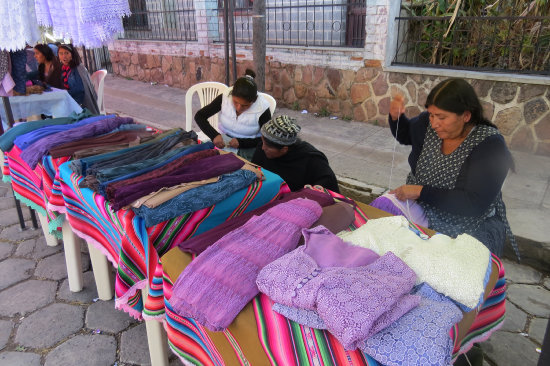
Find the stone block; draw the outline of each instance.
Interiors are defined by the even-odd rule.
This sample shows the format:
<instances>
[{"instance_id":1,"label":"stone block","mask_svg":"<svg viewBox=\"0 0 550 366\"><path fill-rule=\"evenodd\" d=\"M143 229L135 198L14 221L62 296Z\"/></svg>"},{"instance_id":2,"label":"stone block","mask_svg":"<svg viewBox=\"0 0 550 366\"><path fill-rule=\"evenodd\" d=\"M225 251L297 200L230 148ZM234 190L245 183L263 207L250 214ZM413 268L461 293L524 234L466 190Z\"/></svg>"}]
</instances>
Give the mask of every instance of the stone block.
<instances>
[{"instance_id":1,"label":"stone block","mask_svg":"<svg viewBox=\"0 0 550 366\"><path fill-rule=\"evenodd\" d=\"M550 291L540 286L520 284L510 284L507 289L507 296L509 300L520 308L532 315L546 318L550 317Z\"/></svg>"},{"instance_id":2,"label":"stone block","mask_svg":"<svg viewBox=\"0 0 550 366\"><path fill-rule=\"evenodd\" d=\"M171 56L164 55L161 59L161 66L162 72L166 74L166 73L172 69L173 58Z\"/></svg>"},{"instance_id":3,"label":"stone block","mask_svg":"<svg viewBox=\"0 0 550 366\"><path fill-rule=\"evenodd\" d=\"M531 123L535 121L547 112L549 108L547 104L543 98L536 98L524 104L524 118L527 123Z\"/></svg>"},{"instance_id":4,"label":"stone block","mask_svg":"<svg viewBox=\"0 0 550 366\"><path fill-rule=\"evenodd\" d=\"M83 289L78 292L74 292L70 291L69 286L68 279L65 279L62 283L59 289L57 294L57 298L72 303L91 304L96 297L97 299L97 290L96 285L92 271L88 271L83 274Z\"/></svg>"},{"instance_id":5,"label":"stone block","mask_svg":"<svg viewBox=\"0 0 550 366\"><path fill-rule=\"evenodd\" d=\"M13 328L13 324L12 321L8 320L0 320L0 350L4 349L4 348L7 344L11 334Z\"/></svg>"},{"instance_id":6,"label":"stone block","mask_svg":"<svg viewBox=\"0 0 550 366\"><path fill-rule=\"evenodd\" d=\"M546 156L550 156L550 143L542 142L540 142L537 144L537 148L535 153L538 155Z\"/></svg>"},{"instance_id":7,"label":"stone block","mask_svg":"<svg viewBox=\"0 0 550 366\"><path fill-rule=\"evenodd\" d=\"M138 54L138 63L140 67L140 68L144 69L148 68L147 61L147 54L140 54L142 53Z\"/></svg>"},{"instance_id":8,"label":"stone block","mask_svg":"<svg viewBox=\"0 0 550 366\"><path fill-rule=\"evenodd\" d=\"M292 81L287 70L282 70L280 74L280 82L283 89L284 90L286 90L292 87L293 82Z\"/></svg>"},{"instance_id":9,"label":"stone block","mask_svg":"<svg viewBox=\"0 0 550 366\"><path fill-rule=\"evenodd\" d=\"M283 98L283 90L281 86L279 85L274 85L273 88L273 92L272 96L277 100L282 100Z\"/></svg>"},{"instance_id":10,"label":"stone block","mask_svg":"<svg viewBox=\"0 0 550 366\"><path fill-rule=\"evenodd\" d=\"M383 96L387 94L389 86L386 79L386 74L382 73L375 79L375 80L372 84L373 91L376 96Z\"/></svg>"},{"instance_id":11,"label":"stone block","mask_svg":"<svg viewBox=\"0 0 550 366\"><path fill-rule=\"evenodd\" d=\"M0 292L0 316L12 317L18 314L25 315L50 303L54 300L57 283L52 281L36 280L29 280Z\"/></svg>"},{"instance_id":12,"label":"stone block","mask_svg":"<svg viewBox=\"0 0 550 366\"><path fill-rule=\"evenodd\" d=\"M144 322L134 327L123 332L121 336L120 345L120 361L125 363L142 365L150 363L150 357L147 340L146 326Z\"/></svg>"},{"instance_id":13,"label":"stone block","mask_svg":"<svg viewBox=\"0 0 550 366\"><path fill-rule=\"evenodd\" d=\"M504 331L517 332L523 332L526 326L527 322L527 314L521 310L513 304L507 300L506 305L506 314L504 322L502 327L500 330Z\"/></svg>"},{"instance_id":14,"label":"stone block","mask_svg":"<svg viewBox=\"0 0 550 366\"><path fill-rule=\"evenodd\" d=\"M297 101L296 94L295 96L294 89L290 88L284 92L284 101L288 104L286 105L292 106L293 103Z\"/></svg>"},{"instance_id":15,"label":"stone block","mask_svg":"<svg viewBox=\"0 0 550 366\"><path fill-rule=\"evenodd\" d=\"M516 106L512 106L514 107L507 108L498 112L495 120L496 124L500 130L503 135L509 136L513 133L520 123L522 118L521 109Z\"/></svg>"},{"instance_id":16,"label":"stone block","mask_svg":"<svg viewBox=\"0 0 550 366\"><path fill-rule=\"evenodd\" d=\"M416 103L417 97L417 88L415 83L411 81L409 81L405 86L408 92L410 102L412 103Z\"/></svg>"},{"instance_id":17,"label":"stone block","mask_svg":"<svg viewBox=\"0 0 550 366\"><path fill-rule=\"evenodd\" d=\"M66 341L51 351L46 357L44 366L74 365L85 366L112 365L116 362L116 340L113 336L97 334L91 335L78 335Z\"/></svg>"},{"instance_id":18,"label":"stone block","mask_svg":"<svg viewBox=\"0 0 550 366\"><path fill-rule=\"evenodd\" d=\"M303 73L302 82L308 85L312 84L313 78L313 67L310 65L306 65L308 66L303 66L302 73Z\"/></svg>"},{"instance_id":19,"label":"stone block","mask_svg":"<svg viewBox=\"0 0 550 366\"><path fill-rule=\"evenodd\" d=\"M418 89L418 93L417 104L424 106L426 102L428 94L429 94L429 90L424 87Z\"/></svg>"},{"instance_id":20,"label":"stone block","mask_svg":"<svg viewBox=\"0 0 550 366\"><path fill-rule=\"evenodd\" d=\"M366 112L367 114L368 120L371 120L378 116L378 109L376 104L372 99L368 99L364 105L365 105Z\"/></svg>"},{"instance_id":21,"label":"stone block","mask_svg":"<svg viewBox=\"0 0 550 366\"><path fill-rule=\"evenodd\" d=\"M389 107L391 99L390 97L385 97L387 98L382 98L378 103L378 108L379 114L383 115L385 116L389 114Z\"/></svg>"},{"instance_id":22,"label":"stone block","mask_svg":"<svg viewBox=\"0 0 550 366\"><path fill-rule=\"evenodd\" d=\"M374 80L374 78L378 76L379 72L380 71L374 68L360 68L356 73L354 82L357 83L363 83Z\"/></svg>"},{"instance_id":23,"label":"stone block","mask_svg":"<svg viewBox=\"0 0 550 366\"><path fill-rule=\"evenodd\" d=\"M55 303L39 310L22 320L17 330L15 342L20 345L31 348L47 348L51 347L79 330L83 327L83 319L84 309L79 306L59 303Z\"/></svg>"},{"instance_id":24,"label":"stone block","mask_svg":"<svg viewBox=\"0 0 550 366\"><path fill-rule=\"evenodd\" d=\"M120 55L120 64L124 65L125 66L129 66L131 63L131 56L130 54L126 52L122 52Z\"/></svg>"},{"instance_id":25,"label":"stone block","mask_svg":"<svg viewBox=\"0 0 550 366\"><path fill-rule=\"evenodd\" d=\"M479 98L483 98L487 97L494 83L493 81L475 79L471 81L471 84Z\"/></svg>"},{"instance_id":26,"label":"stone block","mask_svg":"<svg viewBox=\"0 0 550 366\"><path fill-rule=\"evenodd\" d=\"M316 93L318 98L334 98L335 96L334 92L330 89L330 87L327 82L324 79L323 82L319 84L315 90Z\"/></svg>"},{"instance_id":27,"label":"stone block","mask_svg":"<svg viewBox=\"0 0 550 366\"><path fill-rule=\"evenodd\" d=\"M41 366L41 357L39 354L28 352L4 352L0 354L0 365L4 365L9 366L13 365L22 366Z\"/></svg>"},{"instance_id":28,"label":"stone block","mask_svg":"<svg viewBox=\"0 0 550 366\"><path fill-rule=\"evenodd\" d=\"M517 93L517 85L513 83L500 82L496 82L493 87L491 93L491 98L494 102L502 104L506 104L512 101L515 97Z\"/></svg>"},{"instance_id":29,"label":"stone block","mask_svg":"<svg viewBox=\"0 0 550 366\"><path fill-rule=\"evenodd\" d=\"M520 265L515 262L505 259L502 260L505 269L506 275L506 279L512 283L521 284L539 284L542 274L538 271L528 266L524 265Z\"/></svg>"},{"instance_id":30,"label":"stone block","mask_svg":"<svg viewBox=\"0 0 550 366\"><path fill-rule=\"evenodd\" d=\"M131 53L130 61L132 65L133 64L137 66L138 64L139 66L139 57L137 53Z\"/></svg>"},{"instance_id":31,"label":"stone block","mask_svg":"<svg viewBox=\"0 0 550 366\"><path fill-rule=\"evenodd\" d=\"M356 105L353 109L353 120L358 121L365 121L367 120L366 115L366 113L362 105Z\"/></svg>"},{"instance_id":32,"label":"stone block","mask_svg":"<svg viewBox=\"0 0 550 366\"><path fill-rule=\"evenodd\" d=\"M549 140L550 138L550 113L547 113L542 119L537 122L534 128L535 130L536 135L539 140Z\"/></svg>"},{"instance_id":33,"label":"stone block","mask_svg":"<svg viewBox=\"0 0 550 366\"><path fill-rule=\"evenodd\" d=\"M30 258L38 260L59 252L63 249L62 245L58 245L53 247L47 245L44 236L40 236L39 238L35 239L30 239L20 243L17 245L16 254L18 256Z\"/></svg>"},{"instance_id":34,"label":"stone block","mask_svg":"<svg viewBox=\"0 0 550 366\"><path fill-rule=\"evenodd\" d=\"M407 84L408 78L407 74L396 72L389 72L388 75L388 79L389 83L393 84L397 84L403 86Z\"/></svg>"},{"instance_id":35,"label":"stone block","mask_svg":"<svg viewBox=\"0 0 550 366\"><path fill-rule=\"evenodd\" d=\"M342 80L342 76L339 70L330 68L326 70L326 77L328 81L330 87L333 91L335 95L335 93L339 86Z\"/></svg>"},{"instance_id":36,"label":"stone block","mask_svg":"<svg viewBox=\"0 0 550 366\"><path fill-rule=\"evenodd\" d=\"M15 245L10 243L0 243L0 261L10 257L13 252Z\"/></svg>"},{"instance_id":37,"label":"stone block","mask_svg":"<svg viewBox=\"0 0 550 366\"><path fill-rule=\"evenodd\" d=\"M87 328L93 329L97 329L111 333L118 333L127 328L132 324L138 322L126 313L115 308L114 300L109 301L98 301L89 306L86 315L85 323Z\"/></svg>"},{"instance_id":38,"label":"stone block","mask_svg":"<svg viewBox=\"0 0 550 366\"><path fill-rule=\"evenodd\" d=\"M480 101L483 110L483 114L487 119L492 121L494 113L494 104L490 102Z\"/></svg>"},{"instance_id":39,"label":"stone block","mask_svg":"<svg viewBox=\"0 0 550 366\"><path fill-rule=\"evenodd\" d=\"M312 84L314 85L318 85L324 77L324 73L325 69L322 67L313 66L313 75Z\"/></svg>"},{"instance_id":40,"label":"stone block","mask_svg":"<svg viewBox=\"0 0 550 366\"><path fill-rule=\"evenodd\" d=\"M0 263L0 290L4 289L12 285L27 279L31 277L36 264L34 260L30 260L18 258L8 258Z\"/></svg>"},{"instance_id":41,"label":"stone block","mask_svg":"<svg viewBox=\"0 0 550 366\"><path fill-rule=\"evenodd\" d=\"M372 95L371 93L370 86L367 84L361 84L357 83L353 85L352 85L350 94L351 100L353 104L361 103Z\"/></svg>"},{"instance_id":42,"label":"stone block","mask_svg":"<svg viewBox=\"0 0 550 366\"><path fill-rule=\"evenodd\" d=\"M549 291L550 289L550 277L546 277L548 278L545 278L544 283L543 281L544 287L546 287Z\"/></svg>"},{"instance_id":43,"label":"stone block","mask_svg":"<svg viewBox=\"0 0 550 366\"><path fill-rule=\"evenodd\" d=\"M535 139L532 130L527 126L522 126L518 131L513 134L510 146L511 149L529 153L533 152L533 148L535 144Z\"/></svg>"},{"instance_id":44,"label":"stone block","mask_svg":"<svg viewBox=\"0 0 550 366\"><path fill-rule=\"evenodd\" d=\"M26 230L21 230L19 225L14 225L7 227L3 228L0 234L0 239L3 239L4 241L17 242L34 238L36 238L42 235L42 231L39 229L28 228L30 227L28 225Z\"/></svg>"},{"instance_id":45,"label":"stone block","mask_svg":"<svg viewBox=\"0 0 550 366\"><path fill-rule=\"evenodd\" d=\"M495 365L536 365L539 355L536 351L537 345L519 333L512 333L500 331L496 331L486 342L480 343L486 357L490 359Z\"/></svg>"},{"instance_id":46,"label":"stone block","mask_svg":"<svg viewBox=\"0 0 550 366\"><path fill-rule=\"evenodd\" d=\"M67 277L66 264L65 257L64 253L59 253L43 259L38 263L35 272L35 277L42 278L54 280L60 280ZM90 266L90 261L87 255L82 254L82 270L85 271L89 270Z\"/></svg>"},{"instance_id":47,"label":"stone block","mask_svg":"<svg viewBox=\"0 0 550 366\"><path fill-rule=\"evenodd\" d=\"M531 99L540 96L544 95L544 91L550 90L547 86L531 84L521 84L518 99L518 103L520 103Z\"/></svg>"},{"instance_id":48,"label":"stone block","mask_svg":"<svg viewBox=\"0 0 550 366\"><path fill-rule=\"evenodd\" d=\"M547 319L539 318L535 318L531 320L529 328L529 333L528 331L529 336L540 344L544 343L543 342L549 320Z\"/></svg>"}]
</instances>

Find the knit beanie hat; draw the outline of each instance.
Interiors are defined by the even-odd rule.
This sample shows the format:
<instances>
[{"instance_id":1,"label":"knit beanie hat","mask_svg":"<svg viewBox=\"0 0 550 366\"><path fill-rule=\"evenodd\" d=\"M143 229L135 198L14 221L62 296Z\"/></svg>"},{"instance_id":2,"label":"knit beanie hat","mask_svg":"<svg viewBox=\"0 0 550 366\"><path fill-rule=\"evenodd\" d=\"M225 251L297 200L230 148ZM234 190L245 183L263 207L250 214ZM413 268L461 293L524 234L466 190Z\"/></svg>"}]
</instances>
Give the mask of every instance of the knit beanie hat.
<instances>
[{"instance_id":1,"label":"knit beanie hat","mask_svg":"<svg viewBox=\"0 0 550 366\"><path fill-rule=\"evenodd\" d=\"M281 115L274 118L269 121L262 126L261 131L262 136L268 140L277 144L286 146L291 145L295 143L297 139L297 135L301 128L300 126L296 124L296 120L286 115Z\"/></svg>"}]
</instances>

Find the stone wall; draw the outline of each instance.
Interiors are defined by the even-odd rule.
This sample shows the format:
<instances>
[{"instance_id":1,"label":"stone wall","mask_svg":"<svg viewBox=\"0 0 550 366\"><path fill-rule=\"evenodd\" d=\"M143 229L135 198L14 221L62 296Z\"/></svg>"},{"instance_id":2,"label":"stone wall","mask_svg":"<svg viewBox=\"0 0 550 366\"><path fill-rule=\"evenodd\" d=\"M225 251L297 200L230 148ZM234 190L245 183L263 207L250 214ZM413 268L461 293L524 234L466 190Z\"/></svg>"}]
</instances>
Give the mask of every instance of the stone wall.
<instances>
[{"instance_id":1,"label":"stone wall","mask_svg":"<svg viewBox=\"0 0 550 366\"><path fill-rule=\"evenodd\" d=\"M406 97L407 115L414 116L422 110L427 95L432 87L444 78L426 75L384 72L378 60L363 60L359 69L339 69L330 67L282 63L267 56L266 65L266 92L272 95L280 106L337 116L343 118L386 125L390 98L399 91ZM512 149L550 156L550 86L472 79L472 83L481 99L487 116L498 126ZM114 73L121 76L148 82L155 82L186 89L197 82L225 80L225 64L223 58L206 56L201 51L179 56L114 50L110 50ZM244 75L244 70L254 65L246 55L237 55L237 69L239 75Z\"/></svg>"}]
</instances>

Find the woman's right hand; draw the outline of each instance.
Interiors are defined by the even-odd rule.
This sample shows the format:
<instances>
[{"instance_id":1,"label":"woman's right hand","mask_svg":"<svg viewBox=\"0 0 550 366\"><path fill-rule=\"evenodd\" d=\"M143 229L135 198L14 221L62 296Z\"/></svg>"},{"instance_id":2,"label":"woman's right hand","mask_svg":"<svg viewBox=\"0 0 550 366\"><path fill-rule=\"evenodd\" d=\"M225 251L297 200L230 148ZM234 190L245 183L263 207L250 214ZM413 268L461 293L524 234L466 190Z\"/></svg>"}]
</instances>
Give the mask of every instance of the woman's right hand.
<instances>
[{"instance_id":1,"label":"woman's right hand","mask_svg":"<svg viewBox=\"0 0 550 366\"><path fill-rule=\"evenodd\" d=\"M399 116L405 111L405 105L403 96L399 94L395 95L390 103L389 112L392 119L394 121L398 120Z\"/></svg>"},{"instance_id":2,"label":"woman's right hand","mask_svg":"<svg viewBox=\"0 0 550 366\"><path fill-rule=\"evenodd\" d=\"M223 149L225 146L225 142L224 144L223 137L221 135L217 135L212 142L213 142L215 146L221 149Z\"/></svg>"}]
</instances>

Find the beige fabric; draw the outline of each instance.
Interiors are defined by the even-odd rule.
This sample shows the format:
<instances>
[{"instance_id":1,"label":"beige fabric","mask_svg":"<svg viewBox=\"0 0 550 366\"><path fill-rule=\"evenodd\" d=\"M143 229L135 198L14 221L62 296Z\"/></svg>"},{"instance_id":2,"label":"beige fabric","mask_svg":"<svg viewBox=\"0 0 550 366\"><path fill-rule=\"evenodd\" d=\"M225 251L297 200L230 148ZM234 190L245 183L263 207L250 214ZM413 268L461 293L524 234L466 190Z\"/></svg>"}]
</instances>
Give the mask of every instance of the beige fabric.
<instances>
[{"instance_id":1,"label":"beige fabric","mask_svg":"<svg viewBox=\"0 0 550 366\"><path fill-rule=\"evenodd\" d=\"M157 191L142 197L130 204L131 207L138 208L144 205L150 208L154 208L184 192L194 188L208 184L217 182L219 179L219 177L213 177L213 178L197 181L185 183L170 187L164 187Z\"/></svg>"}]
</instances>

